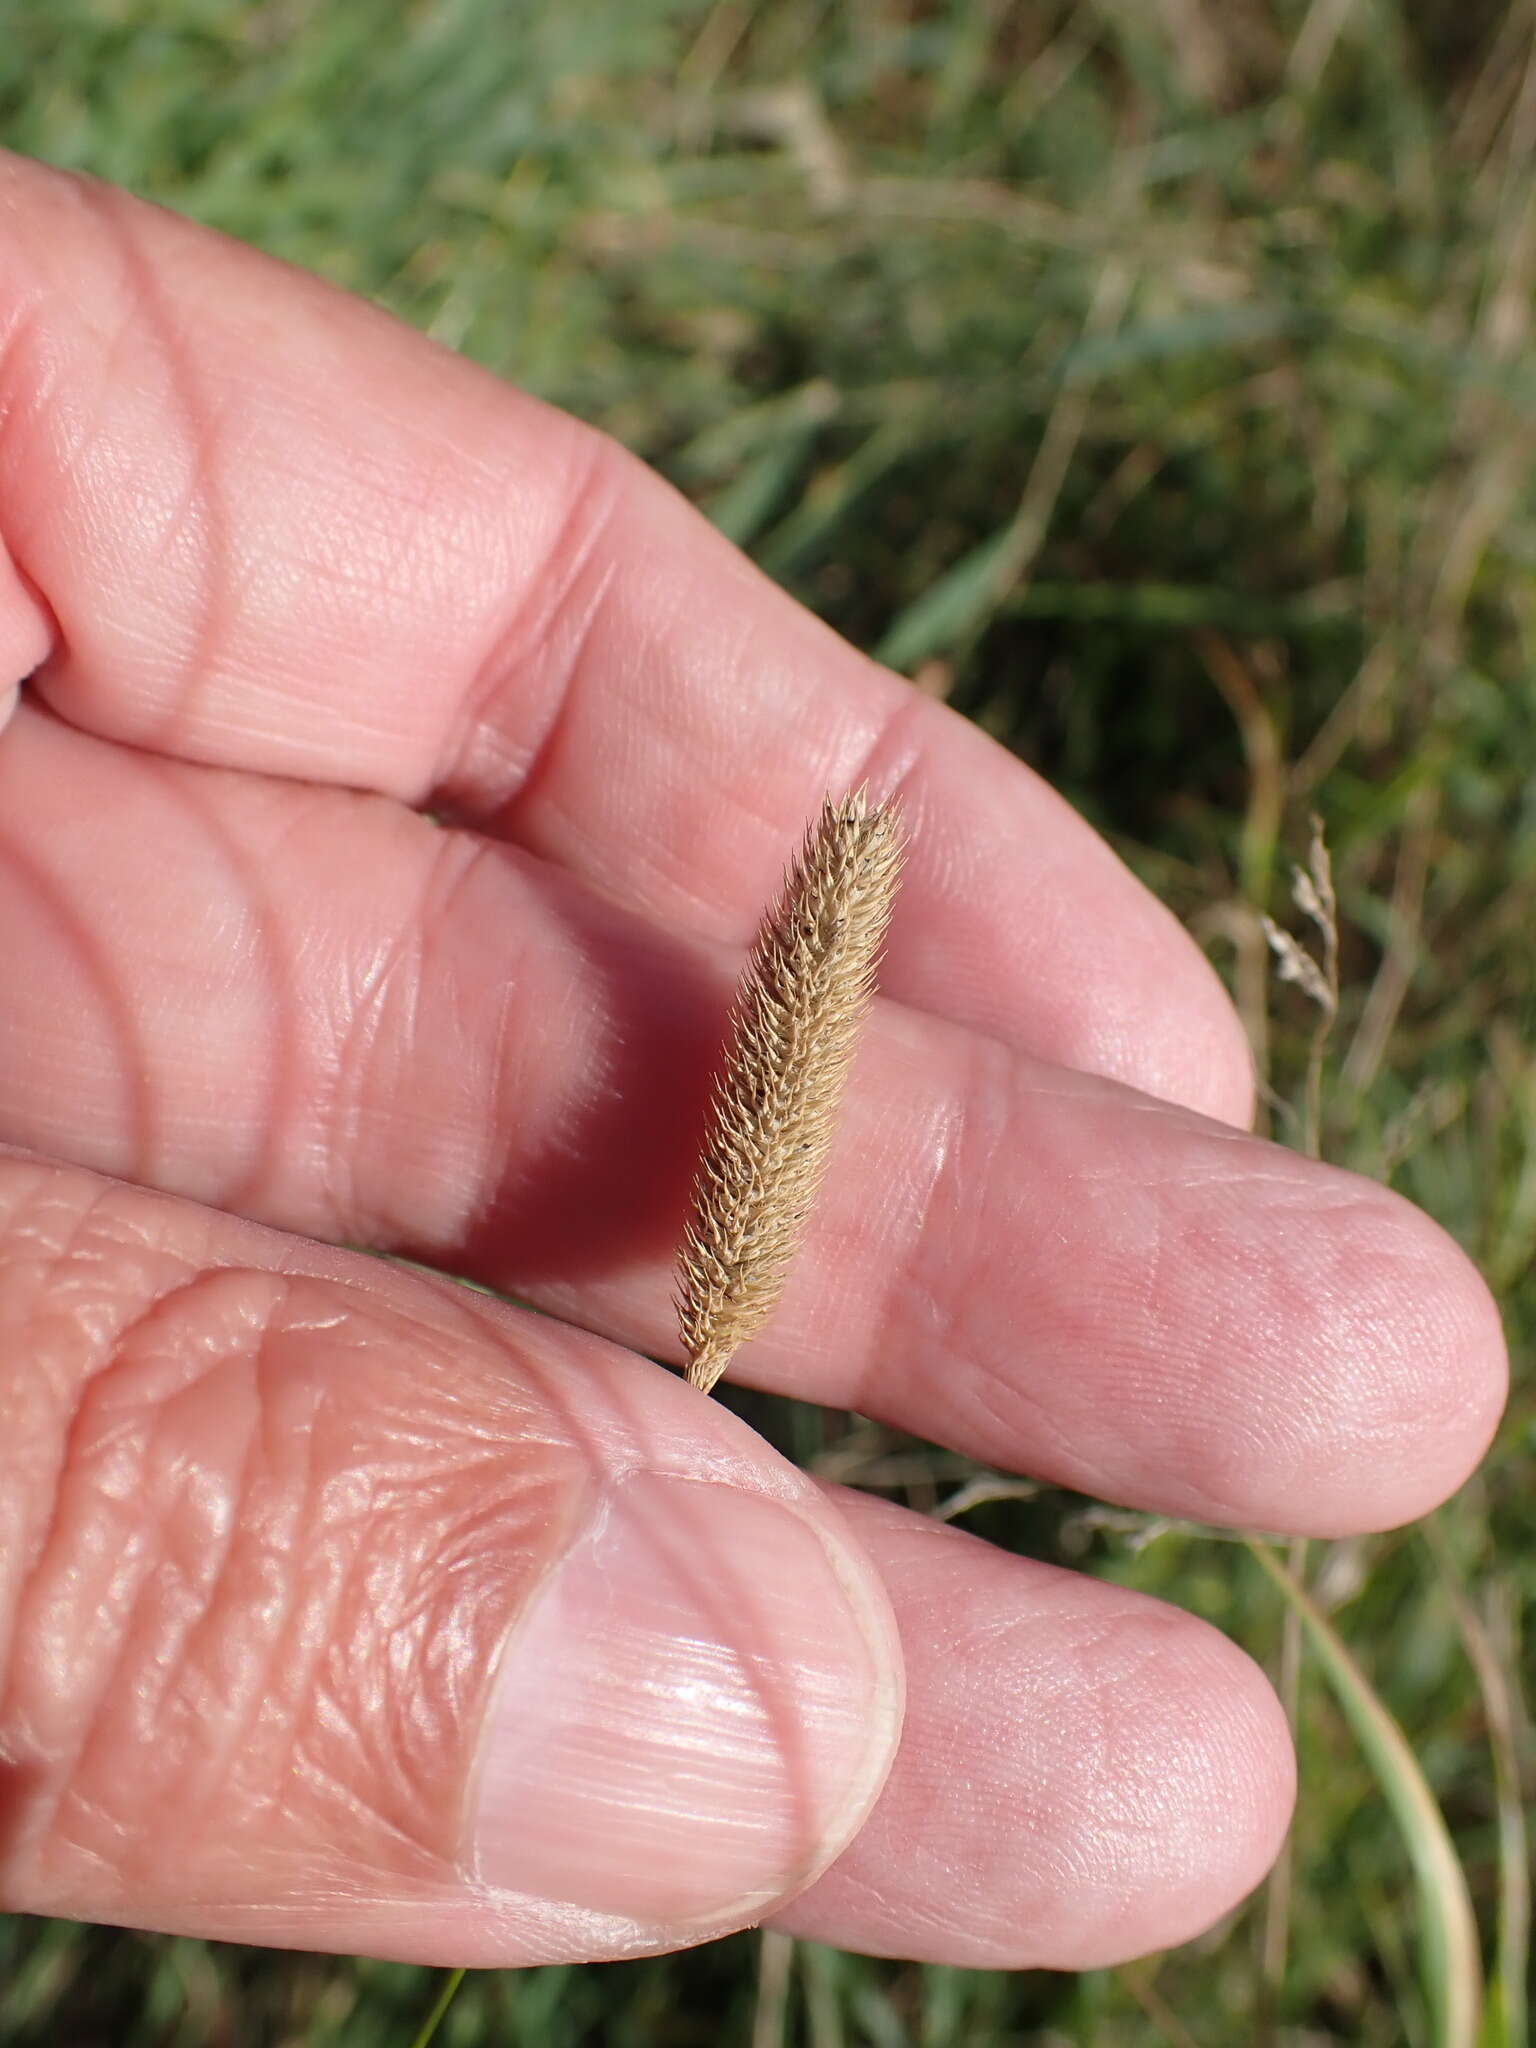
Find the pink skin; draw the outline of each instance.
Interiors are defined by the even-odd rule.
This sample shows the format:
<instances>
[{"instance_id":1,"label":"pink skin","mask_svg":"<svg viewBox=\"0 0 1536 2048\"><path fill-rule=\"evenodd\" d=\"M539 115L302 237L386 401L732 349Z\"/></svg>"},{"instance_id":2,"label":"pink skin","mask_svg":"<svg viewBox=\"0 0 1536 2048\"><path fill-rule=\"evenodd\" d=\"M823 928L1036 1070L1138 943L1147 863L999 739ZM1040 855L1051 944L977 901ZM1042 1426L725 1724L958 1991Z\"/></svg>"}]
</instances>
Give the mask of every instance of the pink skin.
<instances>
[{"instance_id":1,"label":"pink skin","mask_svg":"<svg viewBox=\"0 0 1536 2048\"><path fill-rule=\"evenodd\" d=\"M0 159L0 682L33 677L0 742L0 1138L30 1154L0 1160L0 1299L10 1364L0 1391L0 1901L9 1907L438 1961L523 1962L675 1946L772 1913L810 1937L938 1961L1082 1966L1188 1938L1260 1878L1290 1810L1290 1750L1265 1683L1235 1650L1177 1611L1011 1558L872 1501L820 1494L717 1407L616 1345L672 1356L667 1277L723 1009L748 931L820 796L863 779L904 797L912 859L830 1186L780 1314L738 1373L1123 1502L1220 1521L1326 1533L1390 1526L1438 1503L1476 1463L1499 1415L1505 1363L1496 1312L1457 1248L1400 1199L1250 1138L1242 1037L1204 961L1078 819L1022 766L799 613L647 472L606 442L317 283L111 191ZM322 1241L388 1247L507 1288L561 1319L519 1313Z\"/></svg>"}]
</instances>

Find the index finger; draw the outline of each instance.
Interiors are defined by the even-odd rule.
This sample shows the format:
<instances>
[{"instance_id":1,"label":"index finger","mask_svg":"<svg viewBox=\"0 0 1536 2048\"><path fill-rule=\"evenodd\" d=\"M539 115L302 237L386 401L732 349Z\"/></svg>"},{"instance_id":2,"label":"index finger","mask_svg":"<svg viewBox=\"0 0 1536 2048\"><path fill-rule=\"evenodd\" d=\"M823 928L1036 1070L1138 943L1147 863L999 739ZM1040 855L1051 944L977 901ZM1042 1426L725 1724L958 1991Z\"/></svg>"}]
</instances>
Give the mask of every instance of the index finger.
<instances>
[{"instance_id":1,"label":"index finger","mask_svg":"<svg viewBox=\"0 0 1536 2048\"><path fill-rule=\"evenodd\" d=\"M1216 978L1176 924L1062 800L988 738L851 649L764 579L668 486L604 437L518 393L364 304L208 231L93 183L0 158L0 671L23 675L74 725L181 759L364 788L452 813L561 864L660 924L711 941L744 941L805 822L826 793L862 781L904 795L913 849L884 981L887 993L1050 1059L1094 1070L1238 1122L1250 1111L1249 1057Z\"/></svg>"}]
</instances>

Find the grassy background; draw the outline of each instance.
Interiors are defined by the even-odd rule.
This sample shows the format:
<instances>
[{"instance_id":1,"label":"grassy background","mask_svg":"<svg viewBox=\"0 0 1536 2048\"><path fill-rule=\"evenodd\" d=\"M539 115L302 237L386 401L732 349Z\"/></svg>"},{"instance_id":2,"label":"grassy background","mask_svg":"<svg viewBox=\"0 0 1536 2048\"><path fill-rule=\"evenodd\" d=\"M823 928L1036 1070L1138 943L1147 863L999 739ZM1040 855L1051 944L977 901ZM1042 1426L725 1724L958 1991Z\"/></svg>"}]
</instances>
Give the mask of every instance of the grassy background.
<instances>
[{"instance_id":1,"label":"grassy background","mask_svg":"<svg viewBox=\"0 0 1536 2048\"><path fill-rule=\"evenodd\" d=\"M1528 1355L1536 1226L1536 1078L1527 1049L1534 1005L1536 521L1528 464L1536 434L1536 19L1512 0L420 0L0 0L0 135L13 146L120 181L361 292L639 449L809 606L952 701L1053 778L1193 926L1233 985L1272 1083L1277 1134L1295 1139L1310 1008L1272 978L1257 911L1291 921L1288 870L1314 808L1324 819L1341 895L1343 1005L1328 1052L1322 1139L1329 1156L1400 1186L1469 1247L1502 1295L1518 1363ZM1299 1683L1303 1786L1283 1958L1271 1898L1185 1951L1077 1979L913 1968L742 1938L657 1963L472 1978L437 2037L453 2044L993 2044L1427 2044L1449 2038L1423 1988L1435 1913L1369 1764L1312 1662ZM1494 1978L1484 2048L1520 2048L1518 1777L1534 1768L1516 1685L1536 1594L1536 1401L1524 1372L1496 1455L1433 1529L1310 1549L1308 1581L1409 1740L1446 1816ZM0 1924L0 2038L7 2043L408 2043L435 1994L431 1972L14 1921ZM1286 1639L1283 1601L1241 1545L1051 1495L973 1512L971 1527L1190 1605L1273 1665ZM854 1422L753 1404L783 1443L928 1507L964 1476L919 1446L905 1456Z\"/></svg>"}]
</instances>

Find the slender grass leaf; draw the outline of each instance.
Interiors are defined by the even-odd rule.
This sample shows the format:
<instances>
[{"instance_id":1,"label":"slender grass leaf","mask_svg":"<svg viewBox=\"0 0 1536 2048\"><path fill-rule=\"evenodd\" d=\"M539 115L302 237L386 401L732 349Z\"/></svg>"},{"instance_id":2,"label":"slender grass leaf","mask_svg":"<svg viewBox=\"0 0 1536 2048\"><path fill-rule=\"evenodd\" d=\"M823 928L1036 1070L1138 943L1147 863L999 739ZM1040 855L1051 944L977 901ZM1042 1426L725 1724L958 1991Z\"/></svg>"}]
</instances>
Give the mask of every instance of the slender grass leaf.
<instances>
[{"instance_id":1,"label":"slender grass leaf","mask_svg":"<svg viewBox=\"0 0 1536 2048\"><path fill-rule=\"evenodd\" d=\"M1334 1628L1266 1543L1251 1540L1247 1547L1302 1622L1321 1669L1359 1743L1401 1833L1414 1874L1419 1908L1420 1964L1433 2027L1433 2048L1478 2048L1482 2011L1482 1970L1477 1929L1466 1878L1440 1809L1405 1736L1378 1696Z\"/></svg>"}]
</instances>

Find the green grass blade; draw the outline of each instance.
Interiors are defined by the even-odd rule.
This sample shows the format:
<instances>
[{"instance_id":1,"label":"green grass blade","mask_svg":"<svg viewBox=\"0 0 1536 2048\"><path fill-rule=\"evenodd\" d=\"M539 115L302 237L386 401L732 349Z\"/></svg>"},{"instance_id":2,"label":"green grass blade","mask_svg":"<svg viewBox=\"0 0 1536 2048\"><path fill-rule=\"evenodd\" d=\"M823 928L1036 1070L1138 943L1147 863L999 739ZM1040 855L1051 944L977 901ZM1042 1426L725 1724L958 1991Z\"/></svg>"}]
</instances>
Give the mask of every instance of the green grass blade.
<instances>
[{"instance_id":1,"label":"green grass blade","mask_svg":"<svg viewBox=\"0 0 1536 2048\"><path fill-rule=\"evenodd\" d=\"M877 649L877 658L890 667L905 673L937 653L946 652L986 623L1007 593L1015 542L1014 529L1010 523L970 549L895 619Z\"/></svg>"},{"instance_id":2,"label":"green grass blade","mask_svg":"<svg viewBox=\"0 0 1536 2048\"><path fill-rule=\"evenodd\" d=\"M1518 1668L1512 1657L1501 1656L1493 1634L1468 1596L1437 1517L1423 1523L1421 1533L1446 1593L1479 1689L1493 1766L1499 1882L1497 1928L1481 2048L1530 2048L1531 1846L1522 1791L1518 1728L1523 1717ZM1505 1589L1496 1582L1488 1593L1495 1602L1505 1597Z\"/></svg>"},{"instance_id":3,"label":"green grass blade","mask_svg":"<svg viewBox=\"0 0 1536 2048\"><path fill-rule=\"evenodd\" d=\"M760 1930L758 1941L758 1977L749 2048L784 2048L789 2036L789 2006L795 1949L794 1939L770 1929Z\"/></svg>"},{"instance_id":4,"label":"green grass blade","mask_svg":"<svg viewBox=\"0 0 1536 2048\"><path fill-rule=\"evenodd\" d=\"M1465 1876L1435 1798L1401 1729L1383 1705L1335 1630L1267 1544L1251 1540L1247 1547L1301 1620L1323 1673L1362 1748L1403 1837L1414 1873L1419 1905L1422 1969L1431 2018L1433 2048L1478 2048L1482 2009L1482 1971L1477 1929Z\"/></svg>"},{"instance_id":5,"label":"green grass blade","mask_svg":"<svg viewBox=\"0 0 1536 2048\"><path fill-rule=\"evenodd\" d=\"M438 1996L411 2043L409 2048L428 2048L465 1978L467 1970L459 1968L447 1973Z\"/></svg>"}]
</instances>

